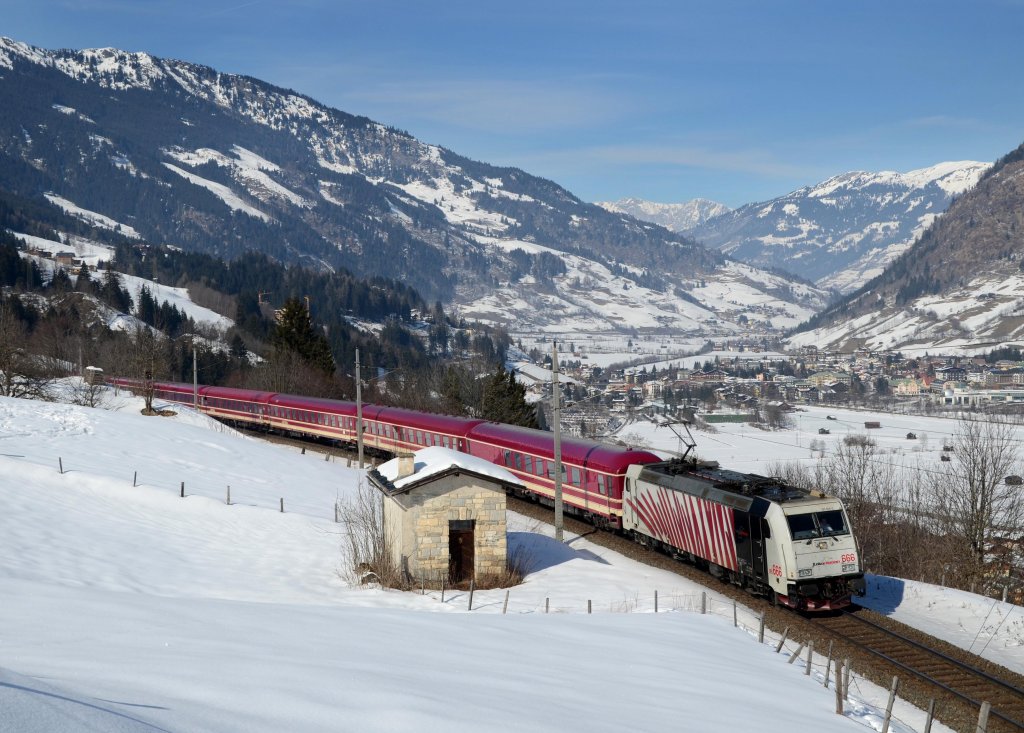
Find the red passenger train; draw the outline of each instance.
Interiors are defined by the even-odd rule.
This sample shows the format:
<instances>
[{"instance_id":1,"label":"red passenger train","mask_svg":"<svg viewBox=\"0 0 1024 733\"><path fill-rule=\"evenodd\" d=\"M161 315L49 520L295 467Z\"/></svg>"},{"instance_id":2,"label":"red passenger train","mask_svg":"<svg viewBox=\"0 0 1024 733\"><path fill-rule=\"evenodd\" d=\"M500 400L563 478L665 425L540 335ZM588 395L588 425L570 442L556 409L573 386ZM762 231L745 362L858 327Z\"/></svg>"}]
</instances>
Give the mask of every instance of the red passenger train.
<instances>
[{"instance_id":1,"label":"red passenger train","mask_svg":"<svg viewBox=\"0 0 1024 733\"><path fill-rule=\"evenodd\" d=\"M439 415L398 408L367 404L362 406L364 446L392 453L411 451L430 446L442 446L478 457L506 468L526 485L525 495L544 500L554 500L554 452L551 432L502 424L479 419ZM214 417L355 444L356 438L357 405L353 402L203 385L194 390L192 384L156 382L155 398L192 406ZM568 438L561 441L561 457L563 465L563 501L566 513L582 516L602 527L622 528L624 479L629 465L657 463L662 459L650 452L612 446L592 441ZM138 380L115 378L109 382L128 389L138 389Z\"/></svg>"}]
</instances>

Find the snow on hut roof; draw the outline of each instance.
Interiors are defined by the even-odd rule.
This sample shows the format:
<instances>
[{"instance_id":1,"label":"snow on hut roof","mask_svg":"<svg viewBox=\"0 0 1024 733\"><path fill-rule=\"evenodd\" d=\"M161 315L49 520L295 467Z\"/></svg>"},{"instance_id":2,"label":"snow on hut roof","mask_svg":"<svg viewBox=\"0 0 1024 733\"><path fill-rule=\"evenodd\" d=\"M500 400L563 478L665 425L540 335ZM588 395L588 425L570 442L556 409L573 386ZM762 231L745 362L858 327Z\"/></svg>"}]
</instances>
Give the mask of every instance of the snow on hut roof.
<instances>
[{"instance_id":1,"label":"snow on hut roof","mask_svg":"<svg viewBox=\"0 0 1024 733\"><path fill-rule=\"evenodd\" d=\"M399 458L392 459L379 466L377 471L397 489L431 476L455 468L494 479L498 483L513 485L522 485L521 481L505 468L482 459L440 446L422 448L414 453L414 471L411 475L398 479L399 469Z\"/></svg>"}]
</instances>

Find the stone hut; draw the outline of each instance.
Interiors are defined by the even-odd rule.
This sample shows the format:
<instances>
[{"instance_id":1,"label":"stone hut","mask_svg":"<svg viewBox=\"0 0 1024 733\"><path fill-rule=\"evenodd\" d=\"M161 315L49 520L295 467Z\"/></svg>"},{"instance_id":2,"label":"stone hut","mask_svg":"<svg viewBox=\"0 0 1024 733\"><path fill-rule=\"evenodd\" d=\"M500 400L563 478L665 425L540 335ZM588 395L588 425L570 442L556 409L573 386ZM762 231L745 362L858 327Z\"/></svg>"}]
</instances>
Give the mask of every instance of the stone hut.
<instances>
[{"instance_id":1,"label":"stone hut","mask_svg":"<svg viewBox=\"0 0 1024 733\"><path fill-rule=\"evenodd\" d=\"M387 462L369 474L370 481L384 496L384 521L395 561L410 578L436 582L444 578L451 584L504 574L507 563L506 521L506 488L522 486L521 482L504 468L475 457L442 447L429 447Z\"/></svg>"}]
</instances>

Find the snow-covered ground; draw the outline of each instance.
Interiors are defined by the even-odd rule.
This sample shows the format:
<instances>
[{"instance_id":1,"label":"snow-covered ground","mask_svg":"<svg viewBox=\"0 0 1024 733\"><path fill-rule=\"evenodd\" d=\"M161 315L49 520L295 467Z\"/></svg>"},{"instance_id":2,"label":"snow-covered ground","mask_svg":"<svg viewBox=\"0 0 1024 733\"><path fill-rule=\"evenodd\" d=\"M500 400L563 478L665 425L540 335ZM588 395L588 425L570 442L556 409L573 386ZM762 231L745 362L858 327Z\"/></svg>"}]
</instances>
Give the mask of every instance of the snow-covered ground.
<instances>
[{"instance_id":1,"label":"snow-covered ground","mask_svg":"<svg viewBox=\"0 0 1024 733\"><path fill-rule=\"evenodd\" d=\"M510 546L523 548L532 567L525 583L510 590L508 614L503 616L504 590L477 592L470 613L465 592L403 593L349 585L344 578L343 538L333 516L334 502L356 493L363 473L338 461L245 438L185 409L173 418L142 417L139 401L121 394L105 410L0 398L0 637L0 730L206 731L465 730L789 730L850 731L877 728L886 693L858 679L844 717L833 714L833 693L820 685L824 661L818 659L812 677L773 652L773 638L758 646L752 613L740 608L741 630L732 627L732 606L709 590L711 614L698 613L700 589L677 575L635 563L577 536L560 545L526 518L510 514ZM895 611L936 617L935 610L918 610L946 593L915 585ZM922 730L922 714L901 704L893 731ZM972 632L968 613L947 616L948 633ZM988 611L988 601L956 598L955 602ZM656 589L661 613L652 613Z\"/></svg>"}]
</instances>

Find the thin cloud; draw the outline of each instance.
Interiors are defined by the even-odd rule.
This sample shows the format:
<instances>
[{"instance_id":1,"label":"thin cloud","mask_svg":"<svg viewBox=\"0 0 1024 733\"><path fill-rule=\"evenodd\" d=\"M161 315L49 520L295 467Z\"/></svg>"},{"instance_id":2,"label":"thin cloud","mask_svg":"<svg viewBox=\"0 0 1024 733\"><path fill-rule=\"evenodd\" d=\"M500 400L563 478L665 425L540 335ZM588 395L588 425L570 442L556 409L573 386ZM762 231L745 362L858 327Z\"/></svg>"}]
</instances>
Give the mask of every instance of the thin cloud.
<instances>
[{"instance_id":1,"label":"thin cloud","mask_svg":"<svg viewBox=\"0 0 1024 733\"><path fill-rule=\"evenodd\" d=\"M549 153L536 153L523 156L537 163L566 165L583 169L609 165L617 167L635 165L639 166L662 165L744 173L761 177L812 177L819 173L819 169L781 161L768 152L760 150L744 150L724 151L682 146L662 145L612 145L576 149Z\"/></svg>"},{"instance_id":2,"label":"thin cloud","mask_svg":"<svg viewBox=\"0 0 1024 733\"><path fill-rule=\"evenodd\" d=\"M528 134L577 128L593 129L635 113L639 106L632 98L599 89L600 82L590 78L550 81L495 79L468 79L408 78L401 81L385 78L386 74L368 72L365 66L334 65L327 67L291 68L288 73L293 87L301 77L324 92L320 96L330 98L347 109L379 119L421 120L453 129L493 132L497 130Z\"/></svg>"},{"instance_id":3,"label":"thin cloud","mask_svg":"<svg viewBox=\"0 0 1024 733\"><path fill-rule=\"evenodd\" d=\"M980 130L987 127L982 121L974 118L964 118L938 114L906 120L903 124L908 127L917 128L940 128L962 130L966 129L973 130Z\"/></svg>"}]
</instances>

